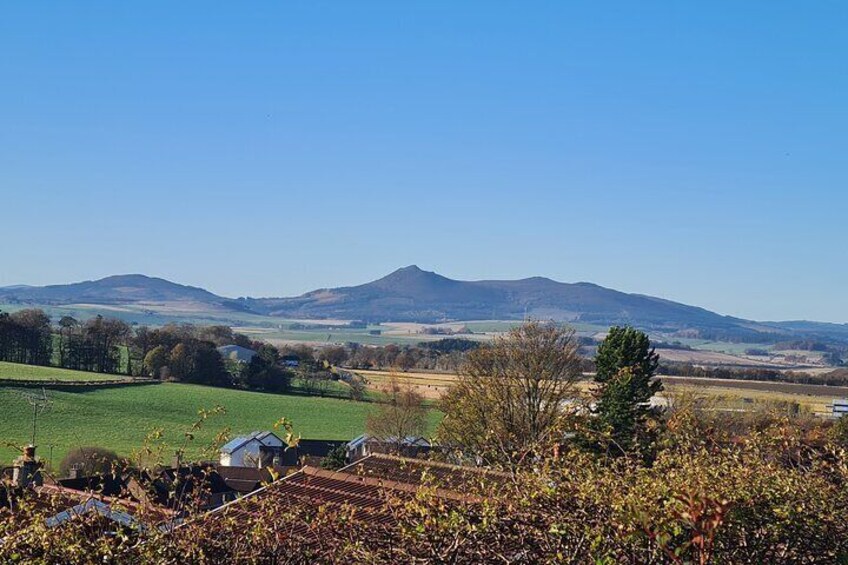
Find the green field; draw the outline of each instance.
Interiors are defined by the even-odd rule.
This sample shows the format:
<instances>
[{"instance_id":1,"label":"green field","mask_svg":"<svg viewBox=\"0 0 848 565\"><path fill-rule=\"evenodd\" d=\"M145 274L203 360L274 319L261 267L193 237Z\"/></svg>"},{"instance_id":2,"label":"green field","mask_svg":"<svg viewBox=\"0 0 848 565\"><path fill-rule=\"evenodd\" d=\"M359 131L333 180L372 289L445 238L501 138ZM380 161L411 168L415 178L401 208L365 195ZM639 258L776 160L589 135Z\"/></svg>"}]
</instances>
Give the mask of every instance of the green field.
<instances>
[{"instance_id":1,"label":"green field","mask_svg":"<svg viewBox=\"0 0 848 565\"><path fill-rule=\"evenodd\" d=\"M39 418L37 438L40 456L48 460L52 444L52 461L55 467L69 449L80 446L102 446L127 456L143 444L146 435L155 428L164 428L164 441L171 445L181 445L184 434L197 418L198 408L210 409L217 405L223 406L227 413L209 418L190 446L190 453L197 456L223 428L229 427L233 435L263 429L270 429L279 418L286 417L294 423L295 431L305 438L318 439L352 439L364 431L366 415L374 404L331 398L269 394L182 384L166 383L161 385L103 389L80 392L47 391L53 406ZM31 408L18 390L0 387L0 465L9 463L18 453L9 444L20 446L30 442ZM431 427L435 428L441 414L431 411Z\"/></svg>"},{"instance_id":2,"label":"green field","mask_svg":"<svg viewBox=\"0 0 848 565\"><path fill-rule=\"evenodd\" d=\"M0 362L0 379L29 380L60 381L98 381L113 380L123 377L120 375L112 375L80 371L51 367L24 365L5 362Z\"/></svg>"}]
</instances>

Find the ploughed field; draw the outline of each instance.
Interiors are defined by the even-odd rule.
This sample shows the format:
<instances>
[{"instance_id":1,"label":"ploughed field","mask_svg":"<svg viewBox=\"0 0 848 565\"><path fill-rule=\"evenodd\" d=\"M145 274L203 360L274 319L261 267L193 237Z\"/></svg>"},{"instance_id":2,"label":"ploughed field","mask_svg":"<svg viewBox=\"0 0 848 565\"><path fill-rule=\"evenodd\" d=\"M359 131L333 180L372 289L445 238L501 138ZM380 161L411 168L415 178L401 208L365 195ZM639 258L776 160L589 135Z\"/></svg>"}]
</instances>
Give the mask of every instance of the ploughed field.
<instances>
[{"instance_id":1,"label":"ploughed field","mask_svg":"<svg viewBox=\"0 0 848 565\"><path fill-rule=\"evenodd\" d=\"M93 389L74 392L47 389L51 404L38 418L37 436L38 454L48 461L52 444L52 463L55 468L68 450L80 446L101 446L127 456L144 445L145 438L153 429L162 428L163 436L155 445L165 442L169 447L161 451L170 459L173 450L186 444L189 456L199 457L219 432L228 428L233 435L259 430L272 430L275 422L284 416L293 422L295 433L310 439L352 439L364 432L366 417L375 404L335 398L264 393L164 382L160 385ZM14 447L30 443L33 409L24 395L39 392L0 386L0 466L7 465L20 453ZM199 430L189 430L198 417L198 409L210 409L221 405L227 412L210 417ZM433 430L441 415L432 409L430 416ZM185 432L194 434L194 440L186 443ZM14 365L24 371L30 367ZM81 373L88 379L91 373Z\"/></svg>"},{"instance_id":2,"label":"ploughed field","mask_svg":"<svg viewBox=\"0 0 848 565\"><path fill-rule=\"evenodd\" d=\"M660 376L665 388L664 396L679 394L694 394L715 400L729 408L749 409L769 403L793 403L812 413L825 414L830 412L829 405L833 398L848 397L848 387L774 382L688 377ZM368 379L369 389L378 390L387 383L392 376L411 385L426 398L436 400L456 381L457 376L453 374L432 372L363 370L353 370ZM585 375L585 380L578 383L578 390L588 395L592 387L591 375Z\"/></svg>"}]
</instances>

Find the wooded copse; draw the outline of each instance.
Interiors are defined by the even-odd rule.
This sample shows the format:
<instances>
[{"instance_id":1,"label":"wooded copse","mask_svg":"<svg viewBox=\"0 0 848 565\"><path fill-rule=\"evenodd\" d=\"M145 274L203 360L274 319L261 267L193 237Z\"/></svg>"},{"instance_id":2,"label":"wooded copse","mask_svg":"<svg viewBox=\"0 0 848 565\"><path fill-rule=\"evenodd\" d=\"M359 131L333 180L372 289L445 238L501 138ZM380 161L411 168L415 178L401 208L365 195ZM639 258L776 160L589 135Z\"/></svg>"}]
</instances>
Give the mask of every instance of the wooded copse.
<instances>
[{"instance_id":1,"label":"wooded copse","mask_svg":"<svg viewBox=\"0 0 848 565\"><path fill-rule=\"evenodd\" d=\"M64 315L55 326L46 314L38 309L26 309L13 313L0 312L0 360L35 365L52 366L83 371L162 379L214 386L233 386L255 390L284 390L288 388L292 375L278 364L281 354L278 349L266 343L254 341L226 326L199 326L170 324L162 327L132 326L118 319L98 316L83 322ZM235 363L223 358L216 347L233 344L256 350L257 354L249 363Z\"/></svg>"},{"instance_id":2,"label":"wooded copse","mask_svg":"<svg viewBox=\"0 0 848 565\"><path fill-rule=\"evenodd\" d=\"M215 386L233 386L255 390L284 391L290 388L292 380L297 380L302 391L308 394L324 394L330 375L322 372L325 365L357 369L415 370L454 373L460 370L470 353L485 343L453 337L407 345L390 344L379 346L352 343L314 347L305 344L274 346L233 331L229 326L196 326L189 324L169 324L161 327L133 326L119 319L99 316L83 321L65 315L54 324L44 311L32 308L10 313L0 311L0 361L59 367L84 371L161 379ZM705 367L688 363L663 362L658 365L657 374L747 380L763 380L807 384L848 386L848 379L843 371L814 375L799 371L752 367ZM222 358L215 348L224 345L237 345L260 352L260 358L244 365ZM588 346L597 344L592 340L577 338L580 349L580 368L583 373L594 373L595 366ZM296 357L303 363L297 374L277 365L277 361L287 354Z\"/></svg>"}]
</instances>

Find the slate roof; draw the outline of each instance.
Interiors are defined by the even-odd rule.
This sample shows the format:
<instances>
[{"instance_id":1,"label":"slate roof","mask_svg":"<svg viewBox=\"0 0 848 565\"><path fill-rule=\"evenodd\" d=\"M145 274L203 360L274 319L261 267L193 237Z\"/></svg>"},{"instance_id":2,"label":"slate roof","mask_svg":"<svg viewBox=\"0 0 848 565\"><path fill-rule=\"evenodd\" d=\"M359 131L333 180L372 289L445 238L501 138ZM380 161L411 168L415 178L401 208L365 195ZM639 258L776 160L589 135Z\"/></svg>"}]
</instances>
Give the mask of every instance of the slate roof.
<instances>
[{"instance_id":1,"label":"slate roof","mask_svg":"<svg viewBox=\"0 0 848 565\"><path fill-rule=\"evenodd\" d=\"M251 441L256 440L264 444L264 440L271 436L275 437L279 440L280 438L270 431L256 431L247 435L239 436L229 441L221 447L221 453L232 453L236 451L241 447Z\"/></svg>"},{"instance_id":2,"label":"slate roof","mask_svg":"<svg viewBox=\"0 0 848 565\"><path fill-rule=\"evenodd\" d=\"M127 498L120 498L105 496L90 492L84 492L56 485L44 485L36 488L36 493L44 505L48 504L54 508L63 507L65 509L52 516L47 517L47 525L53 528L76 516L80 516L92 512L119 523L135 527L143 528L145 524L159 524L174 520L178 514L172 510L153 504L143 504Z\"/></svg>"},{"instance_id":3,"label":"slate roof","mask_svg":"<svg viewBox=\"0 0 848 565\"><path fill-rule=\"evenodd\" d=\"M253 357L257 355L257 352L251 349L236 345L227 345L216 348L222 357L226 360L232 359L233 354L235 354L235 360L243 362L250 362Z\"/></svg>"}]
</instances>

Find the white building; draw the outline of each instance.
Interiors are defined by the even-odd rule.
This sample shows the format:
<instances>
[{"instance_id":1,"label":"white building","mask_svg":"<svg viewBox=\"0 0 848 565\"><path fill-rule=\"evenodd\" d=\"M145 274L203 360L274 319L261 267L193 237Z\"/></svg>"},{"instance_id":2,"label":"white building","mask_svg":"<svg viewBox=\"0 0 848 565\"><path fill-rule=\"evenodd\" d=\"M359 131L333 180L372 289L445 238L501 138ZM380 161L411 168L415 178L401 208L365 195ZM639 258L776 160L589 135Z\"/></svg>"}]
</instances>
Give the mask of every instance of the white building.
<instances>
[{"instance_id":1,"label":"white building","mask_svg":"<svg viewBox=\"0 0 848 565\"><path fill-rule=\"evenodd\" d=\"M374 453L397 454L413 458L420 454L429 452L431 445L429 441L422 437L409 436L399 441L394 437L381 439L368 435L361 435L347 444L347 462L354 462Z\"/></svg>"},{"instance_id":2,"label":"white building","mask_svg":"<svg viewBox=\"0 0 848 565\"><path fill-rule=\"evenodd\" d=\"M286 446L282 440L271 431L254 432L246 436L240 436L230 441L221 448L219 464L223 466L236 467L263 467L281 464L282 456Z\"/></svg>"},{"instance_id":3,"label":"white building","mask_svg":"<svg viewBox=\"0 0 848 565\"><path fill-rule=\"evenodd\" d=\"M256 351L240 346L232 344L232 345L221 346L216 348L223 359L227 360L236 361L242 363L248 363L257 355Z\"/></svg>"}]
</instances>

